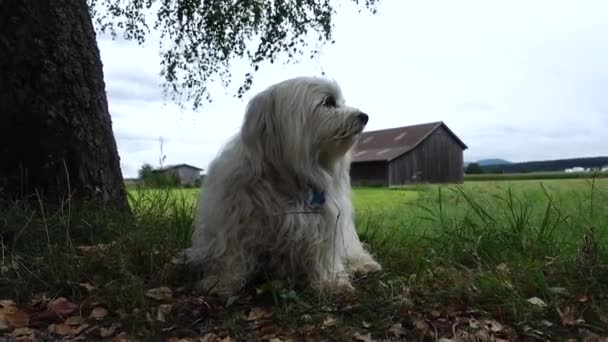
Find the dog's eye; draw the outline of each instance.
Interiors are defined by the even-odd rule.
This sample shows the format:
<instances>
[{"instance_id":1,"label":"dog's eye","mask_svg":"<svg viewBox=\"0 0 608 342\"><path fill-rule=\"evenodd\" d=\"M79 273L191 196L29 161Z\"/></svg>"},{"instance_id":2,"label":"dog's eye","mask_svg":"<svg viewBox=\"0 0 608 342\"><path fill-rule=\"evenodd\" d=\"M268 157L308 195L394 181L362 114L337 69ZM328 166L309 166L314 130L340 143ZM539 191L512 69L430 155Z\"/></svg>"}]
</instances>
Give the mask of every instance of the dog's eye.
<instances>
[{"instance_id":1,"label":"dog's eye","mask_svg":"<svg viewBox=\"0 0 608 342\"><path fill-rule=\"evenodd\" d=\"M335 107L337 106L335 97L333 96L328 96L324 98L323 103L322 101L323 106L330 107Z\"/></svg>"}]
</instances>

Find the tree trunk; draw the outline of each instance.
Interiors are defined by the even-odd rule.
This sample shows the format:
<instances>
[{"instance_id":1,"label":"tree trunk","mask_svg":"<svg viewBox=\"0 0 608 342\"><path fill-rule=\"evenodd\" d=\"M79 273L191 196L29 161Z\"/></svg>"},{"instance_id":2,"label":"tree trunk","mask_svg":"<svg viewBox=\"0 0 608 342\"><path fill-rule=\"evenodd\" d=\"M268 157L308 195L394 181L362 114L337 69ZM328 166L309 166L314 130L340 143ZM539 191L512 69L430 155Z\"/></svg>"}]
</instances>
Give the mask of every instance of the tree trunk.
<instances>
[{"instance_id":1,"label":"tree trunk","mask_svg":"<svg viewBox=\"0 0 608 342\"><path fill-rule=\"evenodd\" d=\"M91 201L119 208L128 208L124 183L107 103L102 65L90 14L85 0L0 0L0 196L14 199L34 195L36 201L40 198L48 205L55 205L69 198L73 203L82 204Z\"/></svg>"}]
</instances>

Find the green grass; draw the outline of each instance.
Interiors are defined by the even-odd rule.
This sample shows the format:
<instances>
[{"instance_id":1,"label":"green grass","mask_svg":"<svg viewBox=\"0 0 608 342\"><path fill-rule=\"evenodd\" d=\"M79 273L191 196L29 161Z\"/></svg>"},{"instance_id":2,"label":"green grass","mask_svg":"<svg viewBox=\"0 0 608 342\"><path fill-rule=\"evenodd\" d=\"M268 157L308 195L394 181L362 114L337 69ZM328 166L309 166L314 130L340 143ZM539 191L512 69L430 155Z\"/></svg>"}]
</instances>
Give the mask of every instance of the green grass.
<instances>
[{"instance_id":1,"label":"green grass","mask_svg":"<svg viewBox=\"0 0 608 342\"><path fill-rule=\"evenodd\" d=\"M608 179L597 179L499 180L467 182L461 186L419 186L395 190L376 188L357 188L353 193L357 224L361 237L384 266L383 272L355 282L358 292L355 299L320 298L313 293L296 291L283 283L259 284L231 302L228 307L207 297L204 308L194 287L197 276L172 267L169 261L175 251L188 245L198 189L153 190L129 189L133 216L127 217L98 210L71 212L66 209L41 215L40 210L21 203L8 203L2 206L0 225L4 237L1 262L4 267L0 277L0 296L24 302L43 292L51 296L66 296L77 302L100 301L113 312L124 312L121 320L133 333L145 331L145 335L174 336L178 332L164 329L171 325L192 329L194 324L220 324L234 337L251 339L252 329L242 317L252 307L262 306L273 312L271 321L283 330L297 335L307 324L317 328L314 333L333 339L367 331L382 339L396 323L401 323L410 339L436 333L450 338L455 316L490 317L513 329L520 337L536 329L551 337L578 336L580 324L564 325L558 311L570 310L585 321L584 329L605 335L608 318ZM151 321L148 314L159 304L145 296L146 291L159 286L169 286L175 290L174 318L165 324ZM78 246L113 242L107 250L86 254ZM336 323L327 328L323 324L329 314L336 318ZM548 305L542 307L527 302L536 296ZM94 284L94 292L83 289L82 283ZM441 318L453 322L443 328ZM430 326L427 330L421 328L422 323Z\"/></svg>"}]
</instances>

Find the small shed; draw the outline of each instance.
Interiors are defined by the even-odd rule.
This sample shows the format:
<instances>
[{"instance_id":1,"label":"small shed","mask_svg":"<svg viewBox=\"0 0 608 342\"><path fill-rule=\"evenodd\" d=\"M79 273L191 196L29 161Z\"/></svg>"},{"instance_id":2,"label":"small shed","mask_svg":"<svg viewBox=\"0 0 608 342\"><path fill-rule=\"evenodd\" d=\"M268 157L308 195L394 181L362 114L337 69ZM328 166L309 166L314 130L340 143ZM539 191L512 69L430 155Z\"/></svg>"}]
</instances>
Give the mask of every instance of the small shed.
<instances>
[{"instance_id":1,"label":"small shed","mask_svg":"<svg viewBox=\"0 0 608 342\"><path fill-rule=\"evenodd\" d=\"M441 121L374 131L364 132L357 143L351 169L351 183L355 186L397 186L418 183L462 183L464 178L463 152L467 147L458 136L448 128L446 124Z\"/></svg>"},{"instance_id":2,"label":"small shed","mask_svg":"<svg viewBox=\"0 0 608 342\"><path fill-rule=\"evenodd\" d=\"M175 165L168 165L158 169L153 172L159 172L171 174L176 176L179 180L181 186L195 186L200 184L201 177L201 173L203 169L187 164L179 164Z\"/></svg>"}]
</instances>

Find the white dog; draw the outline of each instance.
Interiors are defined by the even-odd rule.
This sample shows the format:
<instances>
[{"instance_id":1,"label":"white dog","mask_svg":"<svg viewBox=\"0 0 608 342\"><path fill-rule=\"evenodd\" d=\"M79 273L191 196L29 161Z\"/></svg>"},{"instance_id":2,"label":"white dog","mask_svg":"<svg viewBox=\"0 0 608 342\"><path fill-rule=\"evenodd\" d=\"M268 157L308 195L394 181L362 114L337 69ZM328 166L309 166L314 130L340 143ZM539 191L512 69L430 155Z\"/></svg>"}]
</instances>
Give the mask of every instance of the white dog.
<instances>
[{"instance_id":1,"label":"white dog","mask_svg":"<svg viewBox=\"0 0 608 342\"><path fill-rule=\"evenodd\" d=\"M252 98L248 105L240 133L229 142L209 167L199 202L192 247L182 254L185 262L199 267L203 272L202 286L205 290L223 295L235 294L254 275L266 272L276 277L301 281L319 290L340 291L353 291L349 275L381 270L380 266L362 246L354 226L349 170L353 146L368 121L368 116L357 109L346 106L337 83L320 78L300 77L275 84Z\"/></svg>"}]
</instances>

